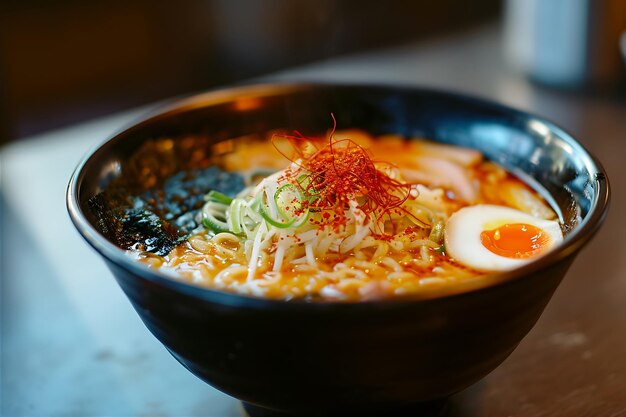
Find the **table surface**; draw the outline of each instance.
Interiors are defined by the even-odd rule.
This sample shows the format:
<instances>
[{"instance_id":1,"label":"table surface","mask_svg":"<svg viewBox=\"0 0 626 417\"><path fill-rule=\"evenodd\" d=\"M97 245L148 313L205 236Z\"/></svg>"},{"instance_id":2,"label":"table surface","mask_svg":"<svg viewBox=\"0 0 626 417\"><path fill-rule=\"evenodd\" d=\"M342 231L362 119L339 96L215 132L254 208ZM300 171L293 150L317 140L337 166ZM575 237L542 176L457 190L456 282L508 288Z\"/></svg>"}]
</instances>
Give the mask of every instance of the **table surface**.
<instances>
[{"instance_id":1,"label":"table surface","mask_svg":"<svg viewBox=\"0 0 626 417\"><path fill-rule=\"evenodd\" d=\"M148 110L143 108L40 135L4 147L0 152L1 181L0 198L2 237L1 279L0 408L3 416L190 416L228 417L241 415L238 402L198 380L175 361L143 325L100 258L88 247L71 225L65 209L64 193L73 168L86 152ZM626 416L626 238L626 217L619 214L626 205L626 188L621 180L626 178L626 104L621 100L553 91L533 85L505 66L497 27L485 27L446 38L316 63L267 77L274 80L326 80L378 82L439 87L486 97L547 117L573 133L604 165L613 184L612 211L602 229L576 260L536 326L501 366L480 382L450 399L447 416Z\"/></svg>"}]
</instances>

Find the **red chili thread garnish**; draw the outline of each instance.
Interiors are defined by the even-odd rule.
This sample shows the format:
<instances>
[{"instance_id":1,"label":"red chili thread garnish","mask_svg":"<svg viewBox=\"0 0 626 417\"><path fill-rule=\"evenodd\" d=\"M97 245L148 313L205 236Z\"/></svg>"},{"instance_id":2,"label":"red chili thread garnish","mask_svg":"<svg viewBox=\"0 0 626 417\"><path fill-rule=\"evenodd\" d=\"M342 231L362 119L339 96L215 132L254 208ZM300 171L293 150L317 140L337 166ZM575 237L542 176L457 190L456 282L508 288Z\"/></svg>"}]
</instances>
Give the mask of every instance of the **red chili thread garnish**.
<instances>
[{"instance_id":1,"label":"red chili thread garnish","mask_svg":"<svg viewBox=\"0 0 626 417\"><path fill-rule=\"evenodd\" d=\"M345 213L350 201L358 200L358 208L368 215L372 213L379 219L390 215L395 208L412 215L400 207L409 197L412 184L400 182L377 168L376 164L391 164L373 160L367 150L350 139L335 140L336 120L332 113L333 125L326 144L307 138L296 131L294 135L279 136L288 140L294 151L293 157L288 155L273 142L276 149L297 167L287 171L286 178L301 189L306 199L306 207L313 212L322 211L323 225L332 224L336 229L346 224Z\"/></svg>"}]
</instances>

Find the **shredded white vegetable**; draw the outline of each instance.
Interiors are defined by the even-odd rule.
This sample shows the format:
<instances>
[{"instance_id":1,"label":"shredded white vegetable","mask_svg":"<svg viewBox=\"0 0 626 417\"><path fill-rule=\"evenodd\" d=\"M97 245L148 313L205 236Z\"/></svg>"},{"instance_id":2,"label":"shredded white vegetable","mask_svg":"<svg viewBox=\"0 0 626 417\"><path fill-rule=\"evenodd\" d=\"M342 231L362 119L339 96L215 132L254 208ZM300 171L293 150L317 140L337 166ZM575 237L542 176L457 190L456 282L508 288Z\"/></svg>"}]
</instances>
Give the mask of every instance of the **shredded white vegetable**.
<instances>
[{"instance_id":1,"label":"shredded white vegetable","mask_svg":"<svg viewBox=\"0 0 626 417\"><path fill-rule=\"evenodd\" d=\"M316 267L319 259L325 259L331 254L347 254L356 249L361 250L372 246L372 260L382 259L390 250L397 250L405 244L396 237L390 241L380 241L376 236L387 232L386 227L391 215L409 217L407 225L426 228L413 247L424 245L434 248L438 244L427 240L430 227L438 221L436 213L439 209L442 192L433 191L421 185L412 186L405 214L387 214L387 218L372 211L367 213L361 209L357 197L348 198L344 212L321 213L319 209L310 213L304 195L288 180L289 176L286 171L291 168L276 172L263 179L257 186L245 189L228 205L208 202L203 209L217 219L226 219L219 226L227 225L230 232L244 237L243 250L248 261L246 281L251 284L257 279L257 272L263 257L270 253L274 254L271 270L262 273L279 273L287 261L292 266L305 265ZM250 285L249 290L254 293L258 290L257 285ZM384 168L393 176L399 175L391 168ZM321 221L323 213L327 222ZM399 265L393 265L393 270L398 269Z\"/></svg>"}]
</instances>

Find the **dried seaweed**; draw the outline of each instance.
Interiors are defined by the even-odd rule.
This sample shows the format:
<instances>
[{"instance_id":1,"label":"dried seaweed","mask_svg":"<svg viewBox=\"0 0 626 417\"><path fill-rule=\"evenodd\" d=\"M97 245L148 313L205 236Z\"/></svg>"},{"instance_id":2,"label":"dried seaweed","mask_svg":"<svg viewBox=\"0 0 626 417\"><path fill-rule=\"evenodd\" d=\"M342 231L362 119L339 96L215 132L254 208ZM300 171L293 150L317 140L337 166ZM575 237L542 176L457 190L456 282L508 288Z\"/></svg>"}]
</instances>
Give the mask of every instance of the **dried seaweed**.
<instances>
[{"instance_id":1,"label":"dried seaweed","mask_svg":"<svg viewBox=\"0 0 626 417\"><path fill-rule=\"evenodd\" d=\"M215 160L210 158L211 147L207 145L207 138L185 138L176 141L169 139L149 140L137 150L122 167L122 175L114 180L106 189L89 200L89 204L98 230L112 242L124 249L137 248L160 255L165 255L184 240L186 236L199 226L195 219L204 202L204 196L212 189L233 197L244 188L244 181L241 175L224 171L215 165ZM193 143L199 145L193 153ZM201 153L197 149L204 149Z\"/></svg>"},{"instance_id":2,"label":"dried seaweed","mask_svg":"<svg viewBox=\"0 0 626 417\"><path fill-rule=\"evenodd\" d=\"M180 230L171 224L163 220L155 214L147 210L129 209L121 211L124 213L120 218L121 229L118 238L118 244L125 248L129 248L135 246L139 249L154 253L158 255L165 255L184 240L184 236Z\"/></svg>"},{"instance_id":3,"label":"dried seaweed","mask_svg":"<svg viewBox=\"0 0 626 417\"><path fill-rule=\"evenodd\" d=\"M225 172L216 167L210 167L203 170L194 170L190 172L179 172L165 181L162 187L146 191L134 199L134 207L147 209L155 213L160 217L175 224L180 229L187 233L196 228L195 215L204 203L204 197L209 191L214 190L233 197L244 188L243 178L238 174Z\"/></svg>"}]
</instances>

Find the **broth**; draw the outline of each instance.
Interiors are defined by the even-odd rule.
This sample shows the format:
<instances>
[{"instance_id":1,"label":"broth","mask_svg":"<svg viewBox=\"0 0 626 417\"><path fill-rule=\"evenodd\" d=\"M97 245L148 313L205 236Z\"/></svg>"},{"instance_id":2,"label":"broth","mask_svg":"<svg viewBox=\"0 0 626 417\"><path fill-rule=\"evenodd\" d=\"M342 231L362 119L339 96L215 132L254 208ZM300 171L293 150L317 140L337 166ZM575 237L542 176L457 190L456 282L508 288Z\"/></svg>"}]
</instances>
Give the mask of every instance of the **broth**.
<instances>
[{"instance_id":1,"label":"broth","mask_svg":"<svg viewBox=\"0 0 626 417\"><path fill-rule=\"evenodd\" d=\"M443 288L495 272L512 269L543 255L563 238L554 212L539 193L475 150L440 144L421 139L387 135L376 137L359 130L333 132L317 138L273 132L262 138L242 138L215 144L210 162L229 175L241 175L244 188L208 192L202 209L195 214L196 226L165 253L150 252L142 242L134 243L130 252L141 262L166 272L174 278L196 285L248 295L287 300L292 299L352 301L386 298ZM514 255L505 255L480 241L480 231L491 232L493 246L512 248Z\"/></svg>"}]
</instances>

